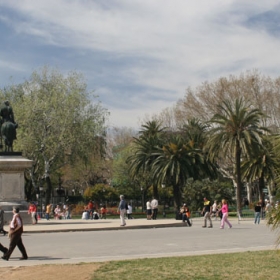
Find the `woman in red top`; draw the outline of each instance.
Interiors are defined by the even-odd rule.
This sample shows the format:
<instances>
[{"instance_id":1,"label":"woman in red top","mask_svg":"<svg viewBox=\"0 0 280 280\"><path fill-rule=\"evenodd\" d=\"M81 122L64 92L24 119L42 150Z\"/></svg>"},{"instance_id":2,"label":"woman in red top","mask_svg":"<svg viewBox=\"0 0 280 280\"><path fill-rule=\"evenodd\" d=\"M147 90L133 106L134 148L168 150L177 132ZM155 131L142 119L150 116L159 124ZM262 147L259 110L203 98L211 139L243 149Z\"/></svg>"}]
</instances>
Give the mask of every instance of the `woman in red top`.
<instances>
[{"instance_id":1,"label":"woman in red top","mask_svg":"<svg viewBox=\"0 0 280 280\"><path fill-rule=\"evenodd\" d=\"M232 228L232 226L230 222L228 220L228 205L226 200L224 199L222 199L222 207L220 211L222 211L223 217L222 215L221 224L220 228L223 229L224 229L224 226L225 222L228 224L229 228Z\"/></svg>"}]
</instances>

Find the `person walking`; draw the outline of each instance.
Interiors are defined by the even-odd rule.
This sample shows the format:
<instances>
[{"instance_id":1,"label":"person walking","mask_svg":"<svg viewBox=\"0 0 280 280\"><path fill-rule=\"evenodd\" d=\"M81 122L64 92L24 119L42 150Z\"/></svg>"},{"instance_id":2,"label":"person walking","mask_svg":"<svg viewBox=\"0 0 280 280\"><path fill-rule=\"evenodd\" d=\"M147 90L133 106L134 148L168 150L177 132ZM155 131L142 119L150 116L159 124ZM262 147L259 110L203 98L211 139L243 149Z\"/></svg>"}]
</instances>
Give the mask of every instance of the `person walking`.
<instances>
[{"instance_id":1,"label":"person walking","mask_svg":"<svg viewBox=\"0 0 280 280\"><path fill-rule=\"evenodd\" d=\"M212 228L213 226L211 218L212 211L211 213L212 207L210 201L206 198L204 198L204 207L202 212L204 216L204 225L201 227L206 228L207 226L207 220L209 221L210 225L209 224L208 228Z\"/></svg>"},{"instance_id":2,"label":"person walking","mask_svg":"<svg viewBox=\"0 0 280 280\"><path fill-rule=\"evenodd\" d=\"M19 259L22 260L27 260L28 258L25 247L23 244L21 236L22 236L23 230L23 222L21 217L19 213L19 208L15 207L13 207L13 218L10 224L10 229L9 233L10 241L9 247L2 257L4 260L8 261L16 246L17 246L23 256Z\"/></svg>"},{"instance_id":3,"label":"person walking","mask_svg":"<svg viewBox=\"0 0 280 280\"><path fill-rule=\"evenodd\" d=\"M151 220L152 213L151 204L151 200L149 199L146 203L146 210L147 220Z\"/></svg>"},{"instance_id":4,"label":"person walking","mask_svg":"<svg viewBox=\"0 0 280 280\"><path fill-rule=\"evenodd\" d=\"M106 219L107 210L106 205L103 205L100 210L100 218L102 219Z\"/></svg>"},{"instance_id":5,"label":"person walking","mask_svg":"<svg viewBox=\"0 0 280 280\"><path fill-rule=\"evenodd\" d=\"M124 201L124 196L122 195L120 195L120 202L118 207L118 211L120 214L121 225L119 226L124 226L126 225L125 218L126 213L127 209L127 204L125 200Z\"/></svg>"},{"instance_id":6,"label":"person walking","mask_svg":"<svg viewBox=\"0 0 280 280\"><path fill-rule=\"evenodd\" d=\"M48 219L49 221L51 212L52 206L53 205L49 203L46 207L45 217L47 221Z\"/></svg>"},{"instance_id":7,"label":"person walking","mask_svg":"<svg viewBox=\"0 0 280 280\"><path fill-rule=\"evenodd\" d=\"M216 217L217 209L217 201L215 200L212 206L212 217L215 217L215 220L217 220L217 215Z\"/></svg>"},{"instance_id":8,"label":"person walking","mask_svg":"<svg viewBox=\"0 0 280 280\"><path fill-rule=\"evenodd\" d=\"M4 211L0 205L0 232L3 232L4 237L8 232L4 230L4 223L5 225L4 217Z\"/></svg>"},{"instance_id":9,"label":"person walking","mask_svg":"<svg viewBox=\"0 0 280 280\"><path fill-rule=\"evenodd\" d=\"M130 203L128 203L127 216L128 219L132 219L132 207Z\"/></svg>"},{"instance_id":10,"label":"person walking","mask_svg":"<svg viewBox=\"0 0 280 280\"><path fill-rule=\"evenodd\" d=\"M221 222L220 229L224 229L224 224L227 223L230 229L231 227L232 229L232 226L230 222L228 220L228 205L226 200L224 199L222 199L222 206L221 210L223 215L222 218Z\"/></svg>"},{"instance_id":11,"label":"person walking","mask_svg":"<svg viewBox=\"0 0 280 280\"><path fill-rule=\"evenodd\" d=\"M32 223L33 225L37 224L37 208L34 202L31 202L29 205L28 214L31 214Z\"/></svg>"},{"instance_id":12,"label":"person walking","mask_svg":"<svg viewBox=\"0 0 280 280\"><path fill-rule=\"evenodd\" d=\"M157 219L158 209L158 200L155 198L153 198L152 202L151 200L152 215L152 219L155 220Z\"/></svg>"},{"instance_id":13,"label":"person walking","mask_svg":"<svg viewBox=\"0 0 280 280\"><path fill-rule=\"evenodd\" d=\"M259 225L260 221L261 211L262 209L261 202L258 202L255 206L254 208L255 212L255 217L254 224L258 223Z\"/></svg>"}]
</instances>

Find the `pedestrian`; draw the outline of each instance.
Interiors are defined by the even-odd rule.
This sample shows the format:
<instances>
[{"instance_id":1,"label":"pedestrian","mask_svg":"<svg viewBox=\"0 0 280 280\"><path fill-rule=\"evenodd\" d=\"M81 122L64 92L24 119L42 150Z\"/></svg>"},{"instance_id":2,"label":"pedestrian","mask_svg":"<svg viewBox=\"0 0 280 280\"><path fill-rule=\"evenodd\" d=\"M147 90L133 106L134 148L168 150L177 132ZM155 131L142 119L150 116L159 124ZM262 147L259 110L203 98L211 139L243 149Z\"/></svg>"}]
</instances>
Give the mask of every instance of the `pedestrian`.
<instances>
[{"instance_id":1,"label":"pedestrian","mask_svg":"<svg viewBox=\"0 0 280 280\"><path fill-rule=\"evenodd\" d=\"M32 215L31 216L32 222L33 225L37 224L37 208L34 202L31 202L29 205L28 214Z\"/></svg>"},{"instance_id":2,"label":"pedestrian","mask_svg":"<svg viewBox=\"0 0 280 280\"><path fill-rule=\"evenodd\" d=\"M183 204L183 205L180 210L180 212L182 215L182 222L186 223L184 222L187 221L187 223L189 226L193 226L192 225L189 219L190 217L190 211L186 204Z\"/></svg>"},{"instance_id":3,"label":"pedestrian","mask_svg":"<svg viewBox=\"0 0 280 280\"><path fill-rule=\"evenodd\" d=\"M65 208L64 218L67 219L71 219L71 215L70 217L71 213L71 209L70 205L67 204Z\"/></svg>"},{"instance_id":4,"label":"pedestrian","mask_svg":"<svg viewBox=\"0 0 280 280\"><path fill-rule=\"evenodd\" d=\"M28 258L25 247L24 247L21 236L22 236L23 230L23 222L21 217L19 213L19 208L15 207L13 207L13 218L10 224L10 229L9 233L10 241L9 247L2 257L4 260L8 261L12 253L16 246L17 246L20 251L22 255L23 256L19 259L22 260L27 260Z\"/></svg>"},{"instance_id":5,"label":"pedestrian","mask_svg":"<svg viewBox=\"0 0 280 280\"><path fill-rule=\"evenodd\" d=\"M228 220L228 205L226 200L224 199L222 199L222 206L221 210L223 215L221 222L220 229L224 229L224 224L227 223L230 229L231 227L232 229L232 226L230 222Z\"/></svg>"},{"instance_id":6,"label":"pedestrian","mask_svg":"<svg viewBox=\"0 0 280 280\"><path fill-rule=\"evenodd\" d=\"M154 197L152 201L151 200L152 215L152 219L155 220L157 219L158 209L158 200Z\"/></svg>"},{"instance_id":7,"label":"pedestrian","mask_svg":"<svg viewBox=\"0 0 280 280\"><path fill-rule=\"evenodd\" d=\"M62 218L62 213L61 209L59 205L58 204L54 210L55 215L55 219L57 220Z\"/></svg>"},{"instance_id":8,"label":"pedestrian","mask_svg":"<svg viewBox=\"0 0 280 280\"><path fill-rule=\"evenodd\" d=\"M92 201L91 199L88 203L87 207L88 215L90 219L93 219L94 206Z\"/></svg>"},{"instance_id":9,"label":"pedestrian","mask_svg":"<svg viewBox=\"0 0 280 280\"><path fill-rule=\"evenodd\" d=\"M118 207L118 211L120 215L120 216L121 225L119 226L124 226L126 225L125 218L126 213L127 209L127 205L123 195L120 195L120 202Z\"/></svg>"},{"instance_id":10,"label":"pedestrian","mask_svg":"<svg viewBox=\"0 0 280 280\"><path fill-rule=\"evenodd\" d=\"M146 210L147 220L151 220L152 213L151 204L151 200L149 199L146 203Z\"/></svg>"},{"instance_id":11,"label":"pedestrian","mask_svg":"<svg viewBox=\"0 0 280 280\"><path fill-rule=\"evenodd\" d=\"M106 210L106 205L105 205L101 207L100 212L100 218L102 219L106 219L107 209Z\"/></svg>"},{"instance_id":12,"label":"pedestrian","mask_svg":"<svg viewBox=\"0 0 280 280\"><path fill-rule=\"evenodd\" d=\"M260 221L260 217L262 208L261 203L262 202L258 202L255 206L254 208L255 212L255 217L254 224L258 223L259 225Z\"/></svg>"},{"instance_id":13,"label":"pedestrian","mask_svg":"<svg viewBox=\"0 0 280 280\"><path fill-rule=\"evenodd\" d=\"M47 221L48 220L50 219L51 210L52 206L53 205L49 203L46 207L45 217Z\"/></svg>"},{"instance_id":14,"label":"pedestrian","mask_svg":"<svg viewBox=\"0 0 280 280\"><path fill-rule=\"evenodd\" d=\"M130 203L128 204L127 215L128 219L132 219L132 207Z\"/></svg>"},{"instance_id":15,"label":"pedestrian","mask_svg":"<svg viewBox=\"0 0 280 280\"><path fill-rule=\"evenodd\" d=\"M8 232L4 230L4 223L5 225L4 216L4 211L0 205L0 232L3 232L4 237L7 233Z\"/></svg>"},{"instance_id":16,"label":"pedestrian","mask_svg":"<svg viewBox=\"0 0 280 280\"><path fill-rule=\"evenodd\" d=\"M204 216L204 225L201 227L206 228L207 226L207 220L209 221L210 225L209 224L208 228L212 228L213 226L211 218L212 211L212 207L210 201L206 198L204 198L204 207L202 211L202 212Z\"/></svg>"},{"instance_id":17,"label":"pedestrian","mask_svg":"<svg viewBox=\"0 0 280 280\"><path fill-rule=\"evenodd\" d=\"M216 217L217 209L218 205L217 207L217 201L215 200L212 206L212 217L215 217L215 220L217 220L217 215Z\"/></svg>"}]
</instances>

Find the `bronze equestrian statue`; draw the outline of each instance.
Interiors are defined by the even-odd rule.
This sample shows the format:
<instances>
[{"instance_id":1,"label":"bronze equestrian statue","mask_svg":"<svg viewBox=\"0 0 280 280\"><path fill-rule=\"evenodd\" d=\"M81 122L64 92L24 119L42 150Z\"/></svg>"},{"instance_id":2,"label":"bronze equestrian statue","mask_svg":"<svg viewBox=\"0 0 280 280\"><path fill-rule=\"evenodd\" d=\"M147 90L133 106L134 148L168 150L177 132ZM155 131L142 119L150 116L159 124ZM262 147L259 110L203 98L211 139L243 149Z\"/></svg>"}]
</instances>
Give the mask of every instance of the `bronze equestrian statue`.
<instances>
[{"instance_id":1,"label":"bronze equestrian statue","mask_svg":"<svg viewBox=\"0 0 280 280\"><path fill-rule=\"evenodd\" d=\"M1 126L1 147L3 147L2 141L2 139L5 145L5 152L13 152L13 141L17 139L16 136L16 129L18 126L16 122L14 120L14 116L12 107L10 105L9 101L6 100L0 107L0 112L1 122L0 120Z\"/></svg>"}]
</instances>

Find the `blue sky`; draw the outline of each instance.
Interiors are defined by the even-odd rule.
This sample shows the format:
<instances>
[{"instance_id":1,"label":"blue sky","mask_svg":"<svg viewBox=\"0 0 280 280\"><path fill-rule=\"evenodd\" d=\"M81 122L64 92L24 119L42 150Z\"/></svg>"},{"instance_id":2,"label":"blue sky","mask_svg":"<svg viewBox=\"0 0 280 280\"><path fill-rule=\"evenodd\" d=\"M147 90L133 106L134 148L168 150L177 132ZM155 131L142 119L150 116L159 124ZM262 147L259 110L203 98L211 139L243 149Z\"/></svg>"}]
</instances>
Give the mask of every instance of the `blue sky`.
<instances>
[{"instance_id":1,"label":"blue sky","mask_svg":"<svg viewBox=\"0 0 280 280\"><path fill-rule=\"evenodd\" d=\"M14 83L20 83L29 78L32 72L45 65L57 68L64 73L74 70L84 74L89 90L94 90L103 104L111 113L109 124L113 126L138 127L141 119L159 112L175 104L178 99L183 98L186 88L199 86L204 81L213 81L222 76L237 75L248 70L258 69L262 74L273 77L280 76L280 1L266 0L210 0L83 0L0 0L0 31L1 37L0 60L0 88L11 83L11 76Z\"/></svg>"}]
</instances>

